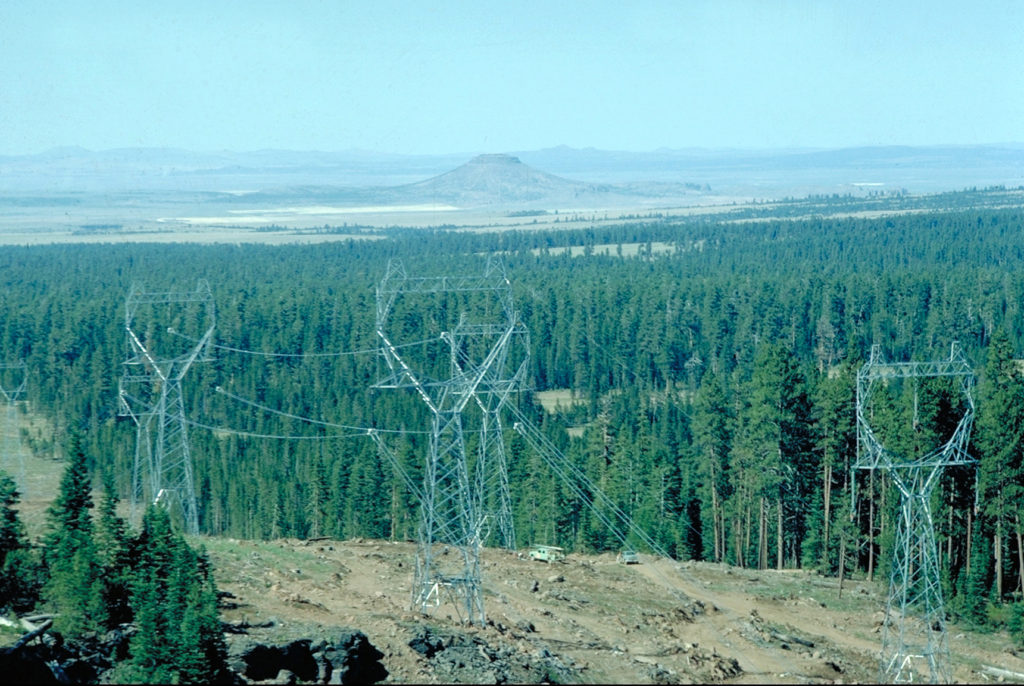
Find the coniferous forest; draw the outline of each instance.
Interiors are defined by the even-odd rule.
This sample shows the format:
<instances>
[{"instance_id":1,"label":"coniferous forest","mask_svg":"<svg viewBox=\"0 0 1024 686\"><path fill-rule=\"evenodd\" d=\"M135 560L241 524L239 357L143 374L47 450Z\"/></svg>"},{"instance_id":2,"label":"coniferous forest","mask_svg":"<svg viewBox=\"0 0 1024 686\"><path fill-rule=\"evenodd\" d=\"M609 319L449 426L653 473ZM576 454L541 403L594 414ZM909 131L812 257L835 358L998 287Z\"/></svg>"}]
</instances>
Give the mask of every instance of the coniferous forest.
<instances>
[{"instance_id":1,"label":"coniferous forest","mask_svg":"<svg viewBox=\"0 0 1024 686\"><path fill-rule=\"evenodd\" d=\"M372 388L381 373L375 330L375 290L392 258L401 259L409 275L478 274L486 255L500 255L512 285L516 308L531 337L527 389L512 400L560 450L667 551L678 559L702 559L755 568L814 568L828 574L887 577L900 496L884 473L850 472L856 459L855 378L874 344L889 362L945 359L956 341L975 368L977 413L969 449L978 465L947 470L933 496L932 508L948 610L963 621L1021 630L1020 594L1024 587L1024 315L1024 208L982 206L983 192L966 192L958 209L886 214L666 218L584 230L487 233L448 229L390 230L378 238L293 246L153 244L62 245L0 248L0 350L6 361L24 361L28 367L27 408L48 418L55 433L25 433L22 438L35 452L51 456L71 442L94 483L108 483L109 498L127 498L135 454L136 424L119 414L118 383L126 357L124 301L134 283L153 291L193 289L200 278L208 281L217 307L211 359L198 362L183 383L201 533L245 538L310 537L415 539L417 504L365 431L385 427L408 474L420 479L430 419L415 395ZM616 550L621 544L513 430L506 430L516 540L586 551ZM951 383L936 382L896 388L874 395L872 421L889 448L910 458L926 453L950 435L963 411L963 400ZM173 539L166 521L150 512L135 539L125 539L142 579L147 565L174 564L147 547L153 539ZM69 558L57 555L41 567L23 556L15 521L4 525L0 563L23 566L41 579ZM159 574L130 586L137 607L150 608ZM407 312L402 324L411 335L437 314L428 308ZM538 391L567 390L559 407L541 407ZM78 563L101 566L116 547L99 547ZM201 560L182 543L168 543L166 555ZM198 627L209 618L186 603L181 611ZM91 603L112 588L73 593ZM212 592L200 583L190 597ZM6 599L26 594L4 587ZM67 593L49 581L50 594Z\"/></svg>"}]
</instances>

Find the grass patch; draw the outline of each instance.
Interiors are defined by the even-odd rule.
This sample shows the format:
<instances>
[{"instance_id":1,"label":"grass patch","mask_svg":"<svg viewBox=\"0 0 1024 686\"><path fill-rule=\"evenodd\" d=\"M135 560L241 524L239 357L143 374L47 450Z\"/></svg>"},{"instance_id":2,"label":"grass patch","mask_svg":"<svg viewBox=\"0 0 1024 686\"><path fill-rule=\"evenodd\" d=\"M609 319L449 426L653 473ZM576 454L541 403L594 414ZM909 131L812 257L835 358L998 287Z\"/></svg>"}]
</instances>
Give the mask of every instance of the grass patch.
<instances>
[{"instance_id":1,"label":"grass patch","mask_svg":"<svg viewBox=\"0 0 1024 686\"><path fill-rule=\"evenodd\" d=\"M329 573L336 568L336 563L319 559L315 546L307 550L295 549L272 542L235 540L216 537L200 537L197 541L205 547L215 565L215 569L227 571L230 567L248 563L254 563L265 569L273 569L284 572L297 569L314 573Z\"/></svg>"},{"instance_id":2,"label":"grass patch","mask_svg":"<svg viewBox=\"0 0 1024 686\"><path fill-rule=\"evenodd\" d=\"M583 400L575 396L574 392L570 389L551 389L553 390L541 391L536 392L535 396L538 401L546 412L553 414L557 412L561 409L568 409L583 403Z\"/></svg>"}]
</instances>

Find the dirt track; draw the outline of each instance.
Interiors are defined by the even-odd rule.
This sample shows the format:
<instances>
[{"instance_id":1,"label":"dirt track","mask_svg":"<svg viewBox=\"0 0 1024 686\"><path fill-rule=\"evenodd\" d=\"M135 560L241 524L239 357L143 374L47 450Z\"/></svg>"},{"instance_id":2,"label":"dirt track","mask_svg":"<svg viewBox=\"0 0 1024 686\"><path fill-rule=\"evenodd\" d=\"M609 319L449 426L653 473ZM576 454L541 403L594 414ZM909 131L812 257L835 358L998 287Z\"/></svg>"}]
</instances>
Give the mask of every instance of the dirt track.
<instances>
[{"instance_id":1,"label":"dirt track","mask_svg":"<svg viewBox=\"0 0 1024 686\"><path fill-rule=\"evenodd\" d=\"M697 683L717 680L732 683L843 683L875 681L883 603L879 584L847 580L840 600L835 580L804 571L759 572L706 563L680 563L643 556L643 564L626 566L616 563L613 555L570 555L565 562L547 565L505 551L485 550L482 558L488 627L467 627L458 623L451 608L441 607L428 618L408 612L408 593L415 545L374 541L279 541L263 543L205 539L216 566L219 586L237 596L223 614L226 621L256 625L273 621L273 626L252 630L245 640L287 641L294 638L330 636L334 627L360 628L384 654L390 682L472 682L485 678L468 663L463 670L439 666L437 657L429 659L410 648L409 640L426 626L440 634L469 637L481 654L499 652L512 665L544 659L564 667L557 680L593 683ZM972 634L950 626L955 678L966 683L985 680L978 670L985 664L1024 673L1024 660L1013 652L1005 634Z\"/></svg>"}]
</instances>

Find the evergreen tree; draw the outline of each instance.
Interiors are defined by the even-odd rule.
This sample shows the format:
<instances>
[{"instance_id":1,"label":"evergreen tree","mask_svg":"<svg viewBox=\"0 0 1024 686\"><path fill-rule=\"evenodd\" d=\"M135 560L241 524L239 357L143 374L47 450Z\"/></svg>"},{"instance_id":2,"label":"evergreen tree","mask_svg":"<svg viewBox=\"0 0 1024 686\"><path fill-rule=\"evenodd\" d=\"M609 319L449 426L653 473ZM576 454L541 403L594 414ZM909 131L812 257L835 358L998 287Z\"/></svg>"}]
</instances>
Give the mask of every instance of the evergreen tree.
<instances>
[{"instance_id":1,"label":"evergreen tree","mask_svg":"<svg viewBox=\"0 0 1024 686\"><path fill-rule=\"evenodd\" d=\"M131 564L132 564L130 542L125 521L117 513L118 499L114 491L114 486L108 472L108 477L104 479L104 492L99 509L99 520L95 538L98 545L99 561L102 569L103 589L102 595L107 614L107 621L110 626L114 626L131 621L132 615L130 604Z\"/></svg>"},{"instance_id":2,"label":"evergreen tree","mask_svg":"<svg viewBox=\"0 0 1024 686\"><path fill-rule=\"evenodd\" d=\"M362 449L356 453L347 492L346 513L347 530L362 536L374 538L387 538L389 531L388 517L390 508L389 500L384 496L384 473L381 466L381 459L375 450Z\"/></svg>"},{"instance_id":3,"label":"evergreen tree","mask_svg":"<svg viewBox=\"0 0 1024 686\"><path fill-rule=\"evenodd\" d=\"M744 484L743 496L748 499L744 510L748 521L755 512L759 529L756 537L758 566L765 569L771 564L770 551L774 548L775 566L781 570L787 558L799 562L799 544L803 539L806 526L808 481L813 475L809 469L811 458L810 409L803 376L791 354L779 346L767 344L757 351L752 378L747 385L736 442L733 448L733 470L738 472ZM768 534L774 528L774 537Z\"/></svg>"},{"instance_id":4,"label":"evergreen tree","mask_svg":"<svg viewBox=\"0 0 1024 686\"><path fill-rule=\"evenodd\" d=\"M91 539L93 532L93 523L90 511L93 507L92 492L92 480L89 472L87 457L84 451L81 434L73 433L69 437L67 449L68 462L63 474L58 495L48 510L50 529L46 539L47 546L64 538Z\"/></svg>"},{"instance_id":5,"label":"evergreen tree","mask_svg":"<svg viewBox=\"0 0 1024 686\"><path fill-rule=\"evenodd\" d=\"M329 508L331 496L331 489L322 454L317 454L313 470L310 499L308 505L310 526L309 531L310 537L314 538L326 535L330 529L328 521L330 515Z\"/></svg>"},{"instance_id":6,"label":"evergreen tree","mask_svg":"<svg viewBox=\"0 0 1024 686\"><path fill-rule=\"evenodd\" d=\"M995 593L1000 598L1012 588L1003 577L1014 568L1004 553L1011 545L1017 549L1019 559L1024 559L1024 553L1021 549L1024 529L1019 506L1024 498L1024 378L1017 368L1012 346L1005 331L999 328L993 335L983 381L979 390L980 397L976 427L975 447L979 456L978 473L979 498L981 506L982 535L992 539L994 557L991 563L995 576ZM1024 583L1024 569L1017 568L1017 583Z\"/></svg>"},{"instance_id":7,"label":"evergreen tree","mask_svg":"<svg viewBox=\"0 0 1024 686\"><path fill-rule=\"evenodd\" d=\"M4 563L8 554L25 546L26 540L25 528L19 517L15 506L20 498L15 481L5 472L0 469L0 564Z\"/></svg>"},{"instance_id":8,"label":"evergreen tree","mask_svg":"<svg viewBox=\"0 0 1024 686\"><path fill-rule=\"evenodd\" d=\"M1009 619L1006 626L1018 647L1024 647L1024 602L1018 601L1012 605Z\"/></svg>"},{"instance_id":9,"label":"evergreen tree","mask_svg":"<svg viewBox=\"0 0 1024 686\"><path fill-rule=\"evenodd\" d=\"M834 523L833 549L835 550L836 572L839 577L839 592L841 596L842 580L848 577L857 566L857 550L858 532L854 516L853 505L848 492L844 490L840 494L840 501L837 508Z\"/></svg>"},{"instance_id":10,"label":"evergreen tree","mask_svg":"<svg viewBox=\"0 0 1024 686\"><path fill-rule=\"evenodd\" d=\"M851 364L845 363L835 368L819 384L814 412L816 420L817 436L815 448L821 464L821 490L816 489L813 497L816 505L810 508L809 516L815 523L808 525L809 533L804 545L805 561L808 566L816 565L823 571L830 571L834 562L834 546L831 538L836 506L834 493L836 482L845 483L853 459L856 453L855 398L855 373Z\"/></svg>"},{"instance_id":11,"label":"evergreen tree","mask_svg":"<svg viewBox=\"0 0 1024 686\"><path fill-rule=\"evenodd\" d=\"M144 516L141 529L134 543L137 561L133 573L131 601L138 630L131 640L129 662L121 668L120 678L141 683L211 683L224 677L226 651L217 610L217 596L210 567L205 555L191 549L182 536L174 532L168 514L162 509L150 507Z\"/></svg>"},{"instance_id":12,"label":"evergreen tree","mask_svg":"<svg viewBox=\"0 0 1024 686\"><path fill-rule=\"evenodd\" d=\"M702 537L705 546L704 557L717 562L723 561L726 555L727 535L725 505L731 494L728 457L732 439L732 414L720 384L714 374L708 374L696 398L694 413L694 442L698 461L704 501L704 527L711 532L705 531Z\"/></svg>"},{"instance_id":13,"label":"evergreen tree","mask_svg":"<svg viewBox=\"0 0 1024 686\"><path fill-rule=\"evenodd\" d=\"M987 622L987 606L992 577L991 556L991 540L981 535L982 526L977 521L973 537L969 571L964 577L963 587L955 600L954 607L959 607L961 614L967 622L976 627L984 626Z\"/></svg>"},{"instance_id":14,"label":"evergreen tree","mask_svg":"<svg viewBox=\"0 0 1024 686\"><path fill-rule=\"evenodd\" d=\"M45 538L44 562L47 578L42 594L57 616L54 623L58 630L71 637L101 631L107 623L107 614L103 599L103 585L102 568L93 535L91 480L80 436L71 434L68 450L69 461L63 475L58 495L48 511L49 530Z\"/></svg>"},{"instance_id":15,"label":"evergreen tree","mask_svg":"<svg viewBox=\"0 0 1024 686\"><path fill-rule=\"evenodd\" d=\"M33 560L26 536L24 527L15 508L19 498L16 484L12 478L4 472L0 470L0 610L11 609L18 611L29 608L34 604L38 591L38 567Z\"/></svg>"}]
</instances>

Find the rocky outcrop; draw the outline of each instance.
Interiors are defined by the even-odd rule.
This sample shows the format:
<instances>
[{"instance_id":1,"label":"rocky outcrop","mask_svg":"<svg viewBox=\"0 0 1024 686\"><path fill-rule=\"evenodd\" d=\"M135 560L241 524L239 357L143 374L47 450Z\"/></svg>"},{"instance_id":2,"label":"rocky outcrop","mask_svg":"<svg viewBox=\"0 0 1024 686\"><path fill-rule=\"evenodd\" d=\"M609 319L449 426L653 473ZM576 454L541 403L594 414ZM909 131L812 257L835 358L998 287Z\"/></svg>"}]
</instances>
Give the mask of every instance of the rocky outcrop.
<instances>
[{"instance_id":1,"label":"rocky outcrop","mask_svg":"<svg viewBox=\"0 0 1024 686\"><path fill-rule=\"evenodd\" d=\"M78 641L65 641L59 632L47 632L50 622L36 629L11 646L0 648L0 682L15 684L63 684L96 683L102 675L127 656L129 641L136 628L130 624L122 625L101 637L91 637Z\"/></svg>"},{"instance_id":2,"label":"rocky outcrop","mask_svg":"<svg viewBox=\"0 0 1024 686\"><path fill-rule=\"evenodd\" d=\"M562 659L545 648L540 648L530 653L525 653L502 641L495 646L479 636L450 631L439 631L426 626L419 626L408 643L409 647L421 655L427 661L432 675L444 683L471 683L488 684L523 683L560 683L579 680L580 675L576 669L564 663Z\"/></svg>"},{"instance_id":3,"label":"rocky outcrop","mask_svg":"<svg viewBox=\"0 0 1024 686\"><path fill-rule=\"evenodd\" d=\"M334 640L322 640L315 644L309 639L300 639L281 645L252 641L236 645L229 653L228 660L230 670L219 677L218 682L233 684L269 683L371 684L386 680L389 672L380 661L383 655L360 630L342 629ZM107 672L119 662L128 658L130 641L137 628L131 624L124 624L102 636L66 643L59 633L42 630L28 634L12 646L0 648L0 683L23 684L82 684L103 682Z\"/></svg>"},{"instance_id":4,"label":"rocky outcrop","mask_svg":"<svg viewBox=\"0 0 1024 686\"><path fill-rule=\"evenodd\" d=\"M387 678L388 672L380 661L383 655L377 648L373 646L361 631L349 631L339 636L333 646L327 647L323 652L323 659L332 666L332 672L327 683L336 684L363 684L380 682Z\"/></svg>"},{"instance_id":5,"label":"rocky outcrop","mask_svg":"<svg viewBox=\"0 0 1024 686\"><path fill-rule=\"evenodd\" d=\"M300 639L284 645L271 645L263 643L251 643L234 650L229 657L229 662L233 670L248 682L285 683L364 684L376 683L387 678L388 672L379 659L384 655L372 645L364 633L356 630L344 630L336 639L312 644L311 639Z\"/></svg>"}]
</instances>

